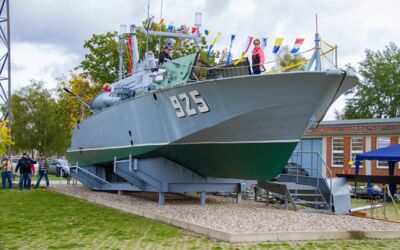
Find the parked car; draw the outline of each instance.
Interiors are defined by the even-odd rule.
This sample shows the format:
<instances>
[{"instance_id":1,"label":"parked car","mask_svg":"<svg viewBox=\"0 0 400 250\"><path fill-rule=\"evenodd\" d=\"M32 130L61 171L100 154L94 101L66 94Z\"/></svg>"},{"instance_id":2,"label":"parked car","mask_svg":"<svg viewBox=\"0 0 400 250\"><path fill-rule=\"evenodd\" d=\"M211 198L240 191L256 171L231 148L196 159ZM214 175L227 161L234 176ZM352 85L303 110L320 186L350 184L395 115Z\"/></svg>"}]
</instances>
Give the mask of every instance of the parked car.
<instances>
[{"instance_id":1,"label":"parked car","mask_svg":"<svg viewBox=\"0 0 400 250\"><path fill-rule=\"evenodd\" d=\"M14 173L18 162L21 158L11 158L12 165L12 169Z\"/></svg>"},{"instance_id":2,"label":"parked car","mask_svg":"<svg viewBox=\"0 0 400 250\"><path fill-rule=\"evenodd\" d=\"M305 176L309 176L309 175L308 171L307 171L298 164L296 163L290 162L286 164L282 172L283 174L294 175Z\"/></svg>"},{"instance_id":3,"label":"parked car","mask_svg":"<svg viewBox=\"0 0 400 250\"><path fill-rule=\"evenodd\" d=\"M56 174L56 169L57 167L61 167L62 176L68 178L69 178L70 174L70 169L68 163L68 161L64 159L50 159L52 160L48 160L49 164L49 173L52 174Z\"/></svg>"}]
</instances>

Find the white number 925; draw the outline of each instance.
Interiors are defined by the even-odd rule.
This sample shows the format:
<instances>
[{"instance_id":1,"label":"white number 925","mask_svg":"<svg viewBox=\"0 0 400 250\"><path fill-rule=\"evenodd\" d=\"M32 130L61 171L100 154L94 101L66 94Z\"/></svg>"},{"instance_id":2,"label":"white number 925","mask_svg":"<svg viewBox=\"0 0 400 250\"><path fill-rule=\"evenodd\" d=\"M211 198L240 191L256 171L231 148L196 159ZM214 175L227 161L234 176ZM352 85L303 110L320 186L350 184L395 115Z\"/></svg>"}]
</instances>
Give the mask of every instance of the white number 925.
<instances>
[{"instance_id":1,"label":"white number 925","mask_svg":"<svg viewBox=\"0 0 400 250\"><path fill-rule=\"evenodd\" d=\"M210 110L207 104L200 94L197 90L196 90L189 92L189 96L185 93L178 94L177 96L170 96L170 99L173 107L175 108L176 114L178 118L182 118L186 116L186 115L191 116L196 115L197 113L196 108L199 112L204 113L209 112ZM193 107L192 108L190 98L195 105L195 107ZM182 107L181 102L183 103L185 108Z\"/></svg>"}]
</instances>

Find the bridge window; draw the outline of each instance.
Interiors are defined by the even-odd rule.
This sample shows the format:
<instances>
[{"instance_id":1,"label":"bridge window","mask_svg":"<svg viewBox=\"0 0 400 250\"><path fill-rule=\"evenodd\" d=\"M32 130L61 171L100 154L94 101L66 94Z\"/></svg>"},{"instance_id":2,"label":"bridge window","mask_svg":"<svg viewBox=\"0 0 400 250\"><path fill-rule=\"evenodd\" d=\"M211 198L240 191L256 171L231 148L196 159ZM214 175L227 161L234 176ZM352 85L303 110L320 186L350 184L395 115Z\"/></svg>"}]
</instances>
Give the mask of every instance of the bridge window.
<instances>
[{"instance_id":1,"label":"bridge window","mask_svg":"<svg viewBox=\"0 0 400 250\"><path fill-rule=\"evenodd\" d=\"M332 138L332 166L335 167L343 167L344 159L343 160L344 152L344 148L343 144L344 144L343 138Z\"/></svg>"}]
</instances>

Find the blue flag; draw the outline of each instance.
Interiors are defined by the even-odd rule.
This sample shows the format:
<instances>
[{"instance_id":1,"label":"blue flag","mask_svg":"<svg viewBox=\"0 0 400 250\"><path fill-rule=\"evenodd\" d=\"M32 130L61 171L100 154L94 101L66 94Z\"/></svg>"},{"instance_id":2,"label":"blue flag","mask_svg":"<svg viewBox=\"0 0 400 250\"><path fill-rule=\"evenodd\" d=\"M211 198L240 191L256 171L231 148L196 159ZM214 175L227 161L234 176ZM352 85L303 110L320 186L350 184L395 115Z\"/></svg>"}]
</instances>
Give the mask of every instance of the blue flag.
<instances>
[{"instance_id":1,"label":"blue flag","mask_svg":"<svg viewBox=\"0 0 400 250\"><path fill-rule=\"evenodd\" d=\"M267 42L268 38L262 38L262 48L265 49L267 45Z\"/></svg>"},{"instance_id":2,"label":"blue flag","mask_svg":"<svg viewBox=\"0 0 400 250\"><path fill-rule=\"evenodd\" d=\"M229 65L231 58L231 50L233 42L235 38L235 35L233 34L232 33L231 38L230 44L229 51L227 59L226 65Z\"/></svg>"}]
</instances>

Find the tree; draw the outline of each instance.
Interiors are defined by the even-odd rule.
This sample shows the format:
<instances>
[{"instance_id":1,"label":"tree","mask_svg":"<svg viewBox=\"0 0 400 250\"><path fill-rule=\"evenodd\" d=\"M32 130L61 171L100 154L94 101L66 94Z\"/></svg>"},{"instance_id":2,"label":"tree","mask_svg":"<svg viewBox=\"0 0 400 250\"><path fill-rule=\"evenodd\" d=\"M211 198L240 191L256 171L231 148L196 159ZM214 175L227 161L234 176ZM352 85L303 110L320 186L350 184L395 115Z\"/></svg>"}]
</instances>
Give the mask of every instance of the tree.
<instances>
[{"instance_id":1,"label":"tree","mask_svg":"<svg viewBox=\"0 0 400 250\"><path fill-rule=\"evenodd\" d=\"M374 51L367 49L365 53L366 57L360 64L358 72L362 76L362 80L357 86L346 93L349 97L346 102L346 106L343 113L339 118L346 119L377 118L383 118L400 117L400 49L394 43L390 43L383 51Z\"/></svg>"},{"instance_id":2,"label":"tree","mask_svg":"<svg viewBox=\"0 0 400 250\"><path fill-rule=\"evenodd\" d=\"M300 54L294 53L296 54L294 54L290 52L290 48L287 46L283 46L279 51L277 55L276 54L277 66L276 64L277 69L284 68L301 62L305 60L305 58ZM282 70L285 72L294 71L304 71L305 69L306 63L304 63L297 66Z\"/></svg>"},{"instance_id":3,"label":"tree","mask_svg":"<svg viewBox=\"0 0 400 250\"><path fill-rule=\"evenodd\" d=\"M12 95L12 100L11 98L14 120L12 126L12 134L15 141L14 151L30 151L33 155L34 150L42 152L51 153L57 151L54 146L58 138L58 132L57 128L60 121L55 117L56 101L52 96L50 91L44 88L42 82L32 80L32 84L21 89Z\"/></svg>"},{"instance_id":4,"label":"tree","mask_svg":"<svg viewBox=\"0 0 400 250\"><path fill-rule=\"evenodd\" d=\"M85 58L78 67L84 70L84 75L89 75L93 81L103 83L116 81L118 78L119 67L118 36L118 32L108 32L105 34L97 35L95 34L88 40L84 42L84 46L83 47L89 50L89 53L85 54ZM127 56L124 56L125 62L127 64ZM126 70L122 73L126 74Z\"/></svg>"},{"instance_id":5,"label":"tree","mask_svg":"<svg viewBox=\"0 0 400 250\"><path fill-rule=\"evenodd\" d=\"M0 121L0 155L2 155L7 152L7 150L9 145L13 145L14 143L12 140L10 130L7 126L8 120L3 120L5 121Z\"/></svg>"}]
</instances>

